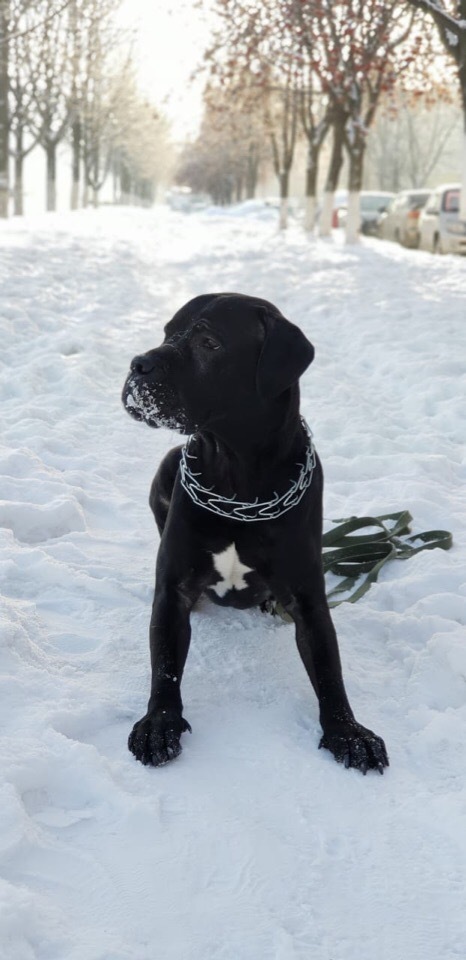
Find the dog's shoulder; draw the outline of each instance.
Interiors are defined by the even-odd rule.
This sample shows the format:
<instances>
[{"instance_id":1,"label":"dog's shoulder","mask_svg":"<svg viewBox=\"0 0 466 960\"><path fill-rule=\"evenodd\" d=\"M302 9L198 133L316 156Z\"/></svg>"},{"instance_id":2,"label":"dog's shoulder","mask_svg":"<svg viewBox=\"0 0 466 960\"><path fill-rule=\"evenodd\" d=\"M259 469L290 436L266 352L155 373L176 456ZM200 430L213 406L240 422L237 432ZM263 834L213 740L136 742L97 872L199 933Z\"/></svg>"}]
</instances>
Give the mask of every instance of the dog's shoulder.
<instances>
[{"instance_id":1,"label":"dog's shoulder","mask_svg":"<svg viewBox=\"0 0 466 960\"><path fill-rule=\"evenodd\" d=\"M160 463L152 483L149 496L149 504L152 511L155 515L157 503L161 500L168 506L178 470L181 457L182 445L178 445L168 451Z\"/></svg>"}]
</instances>

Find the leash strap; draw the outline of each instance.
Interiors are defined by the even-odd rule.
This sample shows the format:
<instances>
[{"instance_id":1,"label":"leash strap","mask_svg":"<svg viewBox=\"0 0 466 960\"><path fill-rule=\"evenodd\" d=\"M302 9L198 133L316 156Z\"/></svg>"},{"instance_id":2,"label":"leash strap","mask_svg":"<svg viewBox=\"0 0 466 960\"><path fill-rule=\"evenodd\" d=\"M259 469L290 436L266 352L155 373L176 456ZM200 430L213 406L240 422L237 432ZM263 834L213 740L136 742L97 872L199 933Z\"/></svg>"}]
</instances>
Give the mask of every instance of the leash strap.
<instances>
[{"instance_id":1,"label":"leash strap","mask_svg":"<svg viewBox=\"0 0 466 960\"><path fill-rule=\"evenodd\" d=\"M340 582L327 593L330 609L344 602L356 603L369 589L372 583L376 582L381 569L389 561L395 559L407 559L422 551L437 548L447 550L452 547L453 540L451 532L443 530L432 530L412 535L410 525L412 521L411 514L407 510L373 517L353 517L331 521L339 525L323 534L323 570L341 578ZM278 603L275 612L288 622L293 620ZM356 531L374 527L379 529L372 533L354 535ZM338 598L341 593L350 594L342 598Z\"/></svg>"}]
</instances>

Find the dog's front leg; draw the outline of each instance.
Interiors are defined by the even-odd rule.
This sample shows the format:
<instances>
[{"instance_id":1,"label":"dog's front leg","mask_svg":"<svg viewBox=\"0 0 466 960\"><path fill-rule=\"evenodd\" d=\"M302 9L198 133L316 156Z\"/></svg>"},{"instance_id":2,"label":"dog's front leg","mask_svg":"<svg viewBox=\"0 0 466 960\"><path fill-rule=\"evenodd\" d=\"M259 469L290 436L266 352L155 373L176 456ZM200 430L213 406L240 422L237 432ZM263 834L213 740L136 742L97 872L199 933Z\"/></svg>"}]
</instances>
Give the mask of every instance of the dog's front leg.
<instances>
[{"instance_id":1,"label":"dog's front leg","mask_svg":"<svg viewBox=\"0 0 466 960\"><path fill-rule=\"evenodd\" d=\"M324 731L319 746L329 749L337 760L347 767L355 767L365 774L369 768L378 769L381 774L389 762L383 739L356 721L345 690L336 634L324 592L321 597L310 594L297 594L288 608L296 624L296 637L298 649L319 701L321 726Z\"/></svg>"},{"instance_id":2,"label":"dog's front leg","mask_svg":"<svg viewBox=\"0 0 466 960\"><path fill-rule=\"evenodd\" d=\"M192 729L182 716L181 681L189 647L191 633L190 614L194 601L176 586L161 585L156 588L150 625L150 646L152 675L150 696L146 715L135 724L128 741L129 750L144 764L161 765L177 757L182 750L180 740L182 732Z\"/></svg>"}]
</instances>

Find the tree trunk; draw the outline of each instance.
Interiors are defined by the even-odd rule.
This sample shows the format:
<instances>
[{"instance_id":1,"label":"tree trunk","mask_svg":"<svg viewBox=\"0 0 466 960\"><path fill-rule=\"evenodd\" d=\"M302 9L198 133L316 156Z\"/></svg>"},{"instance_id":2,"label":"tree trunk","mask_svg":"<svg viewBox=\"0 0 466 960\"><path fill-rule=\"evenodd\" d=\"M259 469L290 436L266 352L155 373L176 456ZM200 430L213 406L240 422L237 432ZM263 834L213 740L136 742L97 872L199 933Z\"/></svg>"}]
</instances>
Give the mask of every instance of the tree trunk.
<instances>
[{"instance_id":1,"label":"tree trunk","mask_svg":"<svg viewBox=\"0 0 466 960\"><path fill-rule=\"evenodd\" d=\"M355 243L359 241L360 221L360 193L362 186L364 153L365 151L365 140L364 135L358 132L354 134L354 139L349 148L349 181L348 185L349 191L347 220L345 240L347 244Z\"/></svg>"},{"instance_id":2,"label":"tree trunk","mask_svg":"<svg viewBox=\"0 0 466 960\"><path fill-rule=\"evenodd\" d=\"M350 244L357 243L359 240L359 234L361 222L360 213L360 191L350 191L348 196L347 215L345 238L345 243Z\"/></svg>"},{"instance_id":3,"label":"tree trunk","mask_svg":"<svg viewBox=\"0 0 466 960\"><path fill-rule=\"evenodd\" d=\"M121 189L120 194L120 204L129 204L131 201L131 176L125 163L122 161L120 169L120 185Z\"/></svg>"},{"instance_id":4,"label":"tree trunk","mask_svg":"<svg viewBox=\"0 0 466 960\"><path fill-rule=\"evenodd\" d=\"M464 41L465 53L465 61L464 66L460 71L461 90L462 94L463 120L463 130L460 175L461 182L460 201L460 206L459 215L461 219L466 221L466 37Z\"/></svg>"},{"instance_id":5,"label":"tree trunk","mask_svg":"<svg viewBox=\"0 0 466 960\"><path fill-rule=\"evenodd\" d=\"M463 134L461 168L461 180L460 203L460 210L459 214L461 219L466 221L466 113L465 111Z\"/></svg>"},{"instance_id":6,"label":"tree trunk","mask_svg":"<svg viewBox=\"0 0 466 960\"><path fill-rule=\"evenodd\" d=\"M459 218L466 221L466 0L458 0L458 12L462 28L461 35L457 44L458 58L458 70L461 93L461 98L463 114L463 133L461 153L461 161L460 176L461 184Z\"/></svg>"},{"instance_id":7,"label":"tree trunk","mask_svg":"<svg viewBox=\"0 0 466 960\"><path fill-rule=\"evenodd\" d=\"M257 152L253 144L251 144L248 151L247 164L246 162L245 186L246 198L250 199L254 198L257 185L259 161L258 162Z\"/></svg>"},{"instance_id":8,"label":"tree trunk","mask_svg":"<svg viewBox=\"0 0 466 960\"><path fill-rule=\"evenodd\" d=\"M89 204L89 167L85 160L84 162L83 175L82 181L81 204L83 208L87 208Z\"/></svg>"},{"instance_id":9,"label":"tree trunk","mask_svg":"<svg viewBox=\"0 0 466 960\"><path fill-rule=\"evenodd\" d=\"M112 201L116 206L120 201L120 194L121 190L120 181L120 165L117 153L113 155L111 170L112 170Z\"/></svg>"},{"instance_id":10,"label":"tree trunk","mask_svg":"<svg viewBox=\"0 0 466 960\"><path fill-rule=\"evenodd\" d=\"M280 196L280 206L279 229L282 230L286 229L288 225L289 188L289 171L285 170L279 174Z\"/></svg>"},{"instance_id":11,"label":"tree trunk","mask_svg":"<svg viewBox=\"0 0 466 960\"><path fill-rule=\"evenodd\" d=\"M305 206L304 229L310 232L314 230L316 219L316 198L319 150L314 147L309 142L306 175Z\"/></svg>"},{"instance_id":12,"label":"tree trunk","mask_svg":"<svg viewBox=\"0 0 466 960\"><path fill-rule=\"evenodd\" d=\"M71 210L77 210L79 203L79 192L81 165L81 124L79 118L74 120L72 127L72 180L70 204Z\"/></svg>"},{"instance_id":13,"label":"tree trunk","mask_svg":"<svg viewBox=\"0 0 466 960\"><path fill-rule=\"evenodd\" d=\"M46 148L46 175L47 179L46 190L46 208L48 212L56 210L56 143L49 143Z\"/></svg>"},{"instance_id":14,"label":"tree trunk","mask_svg":"<svg viewBox=\"0 0 466 960\"><path fill-rule=\"evenodd\" d=\"M7 31L9 7L9 0L0 0L0 218L8 218L9 198L9 118L8 95L8 54Z\"/></svg>"},{"instance_id":15,"label":"tree trunk","mask_svg":"<svg viewBox=\"0 0 466 960\"><path fill-rule=\"evenodd\" d=\"M331 234L334 196L335 191L338 185L339 178L343 161L344 126L346 117L339 116L333 126L333 142L331 158L324 191L324 195L323 206L320 218L320 225L319 232L321 237L329 236Z\"/></svg>"},{"instance_id":16,"label":"tree trunk","mask_svg":"<svg viewBox=\"0 0 466 960\"><path fill-rule=\"evenodd\" d=\"M14 215L23 215L24 211L23 200L23 170L24 158L23 154L22 129L20 126L16 133L16 150L14 164L15 179L14 186Z\"/></svg>"}]
</instances>

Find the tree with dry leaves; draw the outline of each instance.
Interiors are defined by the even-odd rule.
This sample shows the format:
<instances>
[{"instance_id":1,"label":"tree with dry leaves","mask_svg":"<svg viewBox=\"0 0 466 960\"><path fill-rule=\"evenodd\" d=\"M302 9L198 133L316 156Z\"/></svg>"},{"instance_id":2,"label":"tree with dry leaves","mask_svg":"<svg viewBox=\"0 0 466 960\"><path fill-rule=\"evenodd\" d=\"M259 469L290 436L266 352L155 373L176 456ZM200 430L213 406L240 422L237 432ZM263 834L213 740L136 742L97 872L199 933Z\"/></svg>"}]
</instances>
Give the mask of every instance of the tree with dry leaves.
<instances>
[{"instance_id":1,"label":"tree with dry leaves","mask_svg":"<svg viewBox=\"0 0 466 960\"><path fill-rule=\"evenodd\" d=\"M341 0L335 3L331 0L289 0L290 15L294 19L301 43L308 51L313 69L318 77L323 91L329 98L335 111L334 150L336 168L341 156L341 142L343 138L349 161L349 195L347 229L347 242L355 242L359 228L359 195L362 185L364 158L368 131L373 121L381 95L394 85L396 79L395 62L397 57L398 69L402 69L401 56L408 61L412 53L407 49L400 55L400 49L408 38L412 23L397 0L386 2L382 0ZM322 218L324 229L328 227L333 198L328 190Z\"/></svg>"},{"instance_id":2,"label":"tree with dry leaves","mask_svg":"<svg viewBox=\"0 0 466 960\"><path fill-rule=\"evenodd\" d=\"M222 204L254 197L262 167L270 157L262 105L262 88L243 73L231 75L229 79L212 78L204 91L204 114L199 135L193 143L188 144L181 155L176 174L177 182L188 185L197 192L205 192L211 195L215 203Z\"/></svg>"},{"instance_id":3,"label":"tree with dry leaves","mask_svg":"<svg viewBox=\"0 0 466 960\"><path fill-rule=\"evenodd\" d=\"M259 3L248 0L217 0L215 8L221 20L221 26L207 55L211 73L224 84L230 84L233 77L240 77L255 93L256 102L270 143L273 168L277 178L280 198L280 227L285 228L287 220L290 174L294 158L303 107L303 87L301 76L303 58L299 51L293 32L287 29L283 19L284 0L271 0Z\"/></svg>"}]
</instances>

